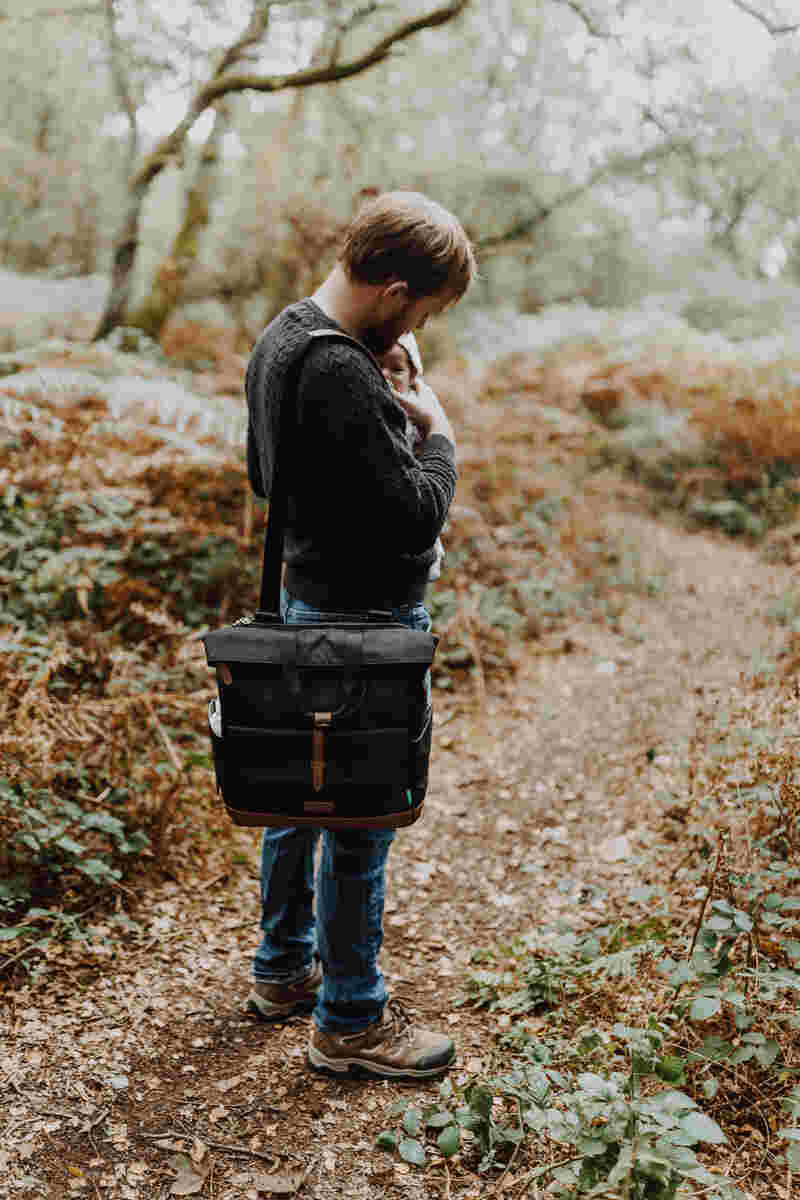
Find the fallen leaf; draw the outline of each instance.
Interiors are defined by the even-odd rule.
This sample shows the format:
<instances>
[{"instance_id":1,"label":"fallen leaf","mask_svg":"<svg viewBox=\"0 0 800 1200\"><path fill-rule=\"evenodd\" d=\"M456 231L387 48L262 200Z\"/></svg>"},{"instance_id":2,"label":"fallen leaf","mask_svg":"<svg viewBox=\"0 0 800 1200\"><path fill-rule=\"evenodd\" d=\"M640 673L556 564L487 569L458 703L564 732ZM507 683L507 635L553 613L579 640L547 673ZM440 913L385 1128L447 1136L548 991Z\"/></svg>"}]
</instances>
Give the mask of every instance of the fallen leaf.
<instances>
[{"instance_id":1,"label":"fallen leaf","mask_svg":"<svg viewBox=\"0 0 800 1200\"><path fill-rule=\"evenodd\" d=\"M206 1179L209 1173L209 1168L199 1168L199 1172L195 1169L184 1168L173 1183L169 1195L182 1196L188 1196L197 1194L202 1191Z\"/></svg>"},{"instance_id":2,"label":"fallen leaf","mask_svg":"<svg viewBox=\"0 0 800 1200\"><path fill-rule=\"evenodd\" d=\"M195 1138L190 1151L190 1156L193 1163L197 1165L201 1163L207 1153L208 1148L199 1138Z\"/></svg>"},{"instance_id":3,"label":"fallen leaf","mask_svg":"<svg viewBox=\"0 0 800 1200\"><path fill-rule=\"evenodd\" d=\"M242 1077L240 1076L225 1080L218 1080L215 1084L216 1089L224 1093L228 1092L238 1085L241 1081Z\"/></svg>"},{"instance_id":4,"label":"fallen leaf","mask_svg":"<svg viewBox=\"0 0 800 1200\"><path fill-rule=\"evenodd\" d=\"M252 1178L253 1185L259 1192L268 1192L273 1194L290 1195L295 1194L305 1179L307 1172L303 1171L298 1171L285 1174L269 1174L255 1173Z\"/></svg>"},{"instance_id":5,"label":"fallen leaf","mask_svg":"<svg viewBox=\"0 0 800 1200\"><path fill-rule=\"evenodd\" d=\"M181 1152L172 1157L167 1161L167 1165L172 1169L176 1171L193 1170L193 1166L191 1161L185 1153Z\"/></svg>"},{"instance_id":6,"label":"fallen leaf","mask_svg":"<svg viewBox=\"0 0 800 1200\"><path fill-rule=\"evenodd\" d=\"M604 839L597 847L597 852L600 858L607 862L613 862L622 861L630 857L632 853L632 847L629 838L624 835Z\"/></svg>"}]
</instances>

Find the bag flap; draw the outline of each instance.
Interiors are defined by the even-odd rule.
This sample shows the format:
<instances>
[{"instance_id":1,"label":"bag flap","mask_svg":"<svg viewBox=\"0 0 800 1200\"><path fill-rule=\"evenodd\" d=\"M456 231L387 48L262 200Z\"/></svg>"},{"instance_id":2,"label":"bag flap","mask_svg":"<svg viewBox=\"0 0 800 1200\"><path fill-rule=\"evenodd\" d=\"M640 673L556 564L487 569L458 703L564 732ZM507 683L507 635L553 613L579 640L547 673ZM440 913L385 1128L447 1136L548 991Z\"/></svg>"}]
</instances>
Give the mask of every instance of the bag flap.
<instances>
[{"instance_id":1,"label":"bag flap","mask_svg":"<svg viewBox=\"0 0 800 1200\"><path fill-rule=\"evenodd\" d=\"M339 667L365 665L420 664L431 665L439 638L434 634L407 628L401 625L344 627L320 625L310 626L285 625L261 626L253 624L223 627L202 637L209 667L221 663L271 663L299 667Z\"/></svg>"}]
</instances>

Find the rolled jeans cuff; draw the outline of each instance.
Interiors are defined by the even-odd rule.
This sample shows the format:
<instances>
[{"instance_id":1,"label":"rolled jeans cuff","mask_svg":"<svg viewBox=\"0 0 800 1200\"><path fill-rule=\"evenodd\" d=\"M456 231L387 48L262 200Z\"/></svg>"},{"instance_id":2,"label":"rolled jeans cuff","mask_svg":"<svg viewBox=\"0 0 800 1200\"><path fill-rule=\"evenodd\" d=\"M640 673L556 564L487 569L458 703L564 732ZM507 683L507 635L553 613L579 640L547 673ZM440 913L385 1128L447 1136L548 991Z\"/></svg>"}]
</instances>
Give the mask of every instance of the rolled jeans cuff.
<instances>
[{"instance_id":1,"label":"rolled jeans cuff","mask_svg":"<svg viewBox=\"0 0 800 1200\"><path fill-rule=\"evenodd\" d=\"M308 963L298 968L294 971L288 974L265 973L257 970L254 971L254 981L259 982L281 985L291 986L307 978L313 969L314 964L313 960Z\"/></svg>"}]
</instances>

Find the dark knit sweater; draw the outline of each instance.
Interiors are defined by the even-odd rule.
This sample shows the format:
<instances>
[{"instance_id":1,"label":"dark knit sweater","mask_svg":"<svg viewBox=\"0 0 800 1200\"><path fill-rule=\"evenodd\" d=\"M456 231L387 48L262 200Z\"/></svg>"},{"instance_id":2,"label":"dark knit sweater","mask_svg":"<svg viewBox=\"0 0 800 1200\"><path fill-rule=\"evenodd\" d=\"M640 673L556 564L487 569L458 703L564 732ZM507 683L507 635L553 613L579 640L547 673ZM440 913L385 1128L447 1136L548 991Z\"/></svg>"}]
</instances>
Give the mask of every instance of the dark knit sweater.
<instances>
[{"instance_id":1,"label":"dark knit sweater","mask_svg":"<svg viewBox=\"0 0 800 1200\"><path fill-rule=\"evenodd\" d=\"M415 457L405 435L406 417L371 355L343 341L320 339L303 352L309 330L339 327L310 299L290 305L267 326L251 354L246 377L248 408L248 471L255 494L268 497L272 483L277 407L296 379L297 431L296 444L280 449L290 455L288 514L284 551L287 590L301 600L327 609L385 608L422 600L434 549L456 487L455 449L448 439L438 434L427 438Z\"/></svg>"}]
</instances>

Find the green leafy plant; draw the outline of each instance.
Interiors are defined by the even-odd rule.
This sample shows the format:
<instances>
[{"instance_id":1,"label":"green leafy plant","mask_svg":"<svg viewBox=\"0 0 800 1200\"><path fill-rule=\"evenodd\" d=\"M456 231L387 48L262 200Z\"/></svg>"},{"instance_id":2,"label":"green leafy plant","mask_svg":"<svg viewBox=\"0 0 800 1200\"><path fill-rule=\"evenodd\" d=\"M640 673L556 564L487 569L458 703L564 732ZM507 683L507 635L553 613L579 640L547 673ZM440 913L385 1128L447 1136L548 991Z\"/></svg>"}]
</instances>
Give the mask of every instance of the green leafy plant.
<instances>
[{"instance_id":1,"label":"green leafy plant","mask_svg":"<svg viewBox=\"0 0 800 1200\"><path fill-rule=\"evenodd\" d=\"M376 1137L376 1147L389 1151L396 1151L403 1160L413 1165L424 1166L427 1161L427 1154L435 1151L442 1158L454 1157L461 1147L461 1124L448 1105L455 1093L449 1080L445 1080L439 1087L440 1101L421 1107L400 1101L390 1108L390 1116L399 1119L400 1129L385 1129Z\"/></svg>"},{"instance_id":2,"label":"green leafy plant","mask_svg":"<svg viewBox=\"0 0 800 1200\"><path fill-rule=\"evenodd\" d=\"M77 801L58 797L43 789L33 790L0 777L0 826L5 831L4 852L4 876L0 882L0 916L6 923L0 930L0 942L35 942L42 920L49 922L53 929L71 931L75 918L62 911L61 897L70 880L77 876L97 890L113 885L123 877L123 862L149 848L149 840L141 830L131 829L122 819L107 811L83 808ZM53 897L53 908L44 907L41 903L43 897ZM34 897L40 904L33 907Z\"/></svg>"}]
</instances>

